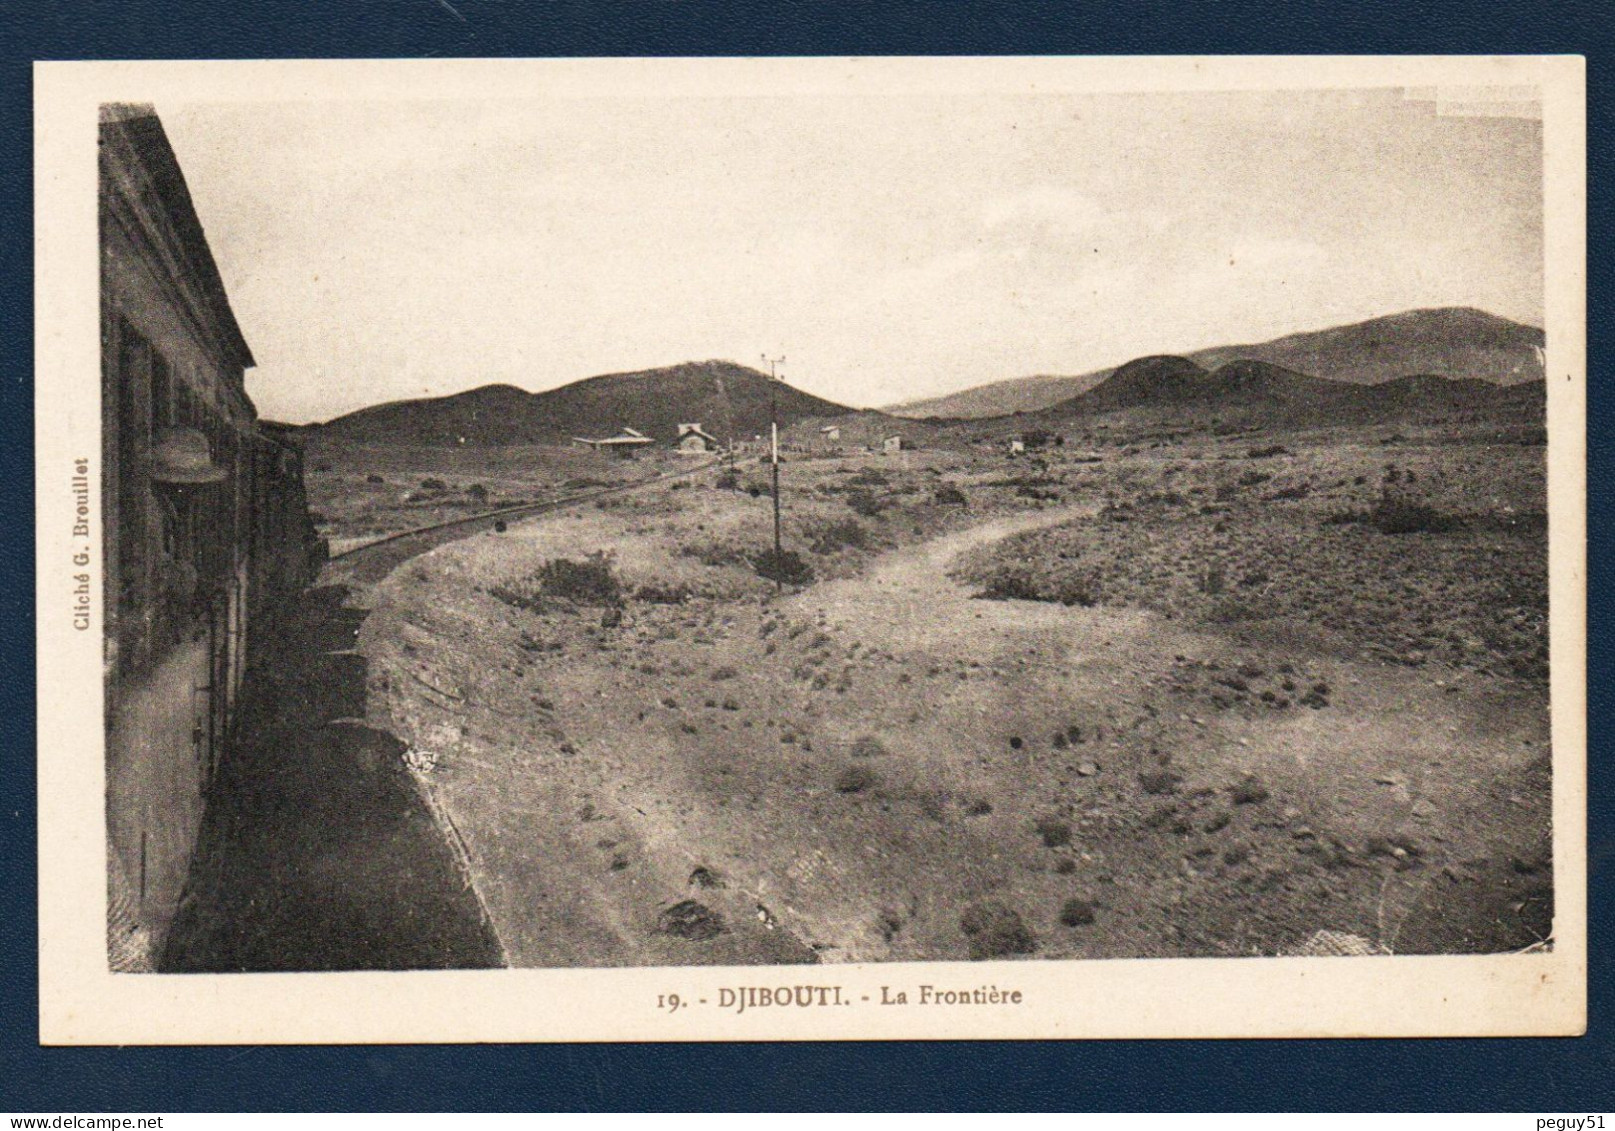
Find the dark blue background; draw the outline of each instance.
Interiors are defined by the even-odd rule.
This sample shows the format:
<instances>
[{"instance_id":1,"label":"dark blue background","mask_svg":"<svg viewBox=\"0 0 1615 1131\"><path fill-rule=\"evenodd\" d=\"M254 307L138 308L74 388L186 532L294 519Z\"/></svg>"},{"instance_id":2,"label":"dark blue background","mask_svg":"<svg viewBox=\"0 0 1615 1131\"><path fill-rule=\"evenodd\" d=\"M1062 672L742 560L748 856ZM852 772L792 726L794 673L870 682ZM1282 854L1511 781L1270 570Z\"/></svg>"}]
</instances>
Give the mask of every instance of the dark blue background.
<instances>
[{"instance_id":1,"label":"dark blue background","mask_svg":"<svg viewBox=\"0 0 1615 1131\"><path fill-rule=\"evenodd\" d=\"M1610 575L1608 346L1611 340L1609 235L1610 10L1607 4L1346 0L1267 6L1244 0L986 4L776 1L749 6L723 2L452 0L454 11L435 0L7 0L0 9L0 476L0 605L7 636L0 666L0 1110L45 1111L837 1108L1492 1110L1575 1112L1615 1109L1615 1050L1611 1034L1610 873L1615 860L1607 754L1609 643L1603 632ZM670 55L1023 54L1280 53L1575 53L1589 56L1590 402L1591 938L1590 1035L1579 1040L531 1046L280 1049L40 1049L37 1044L33 613L31 60L40 59Z\"/></svg>"}]
</instances>

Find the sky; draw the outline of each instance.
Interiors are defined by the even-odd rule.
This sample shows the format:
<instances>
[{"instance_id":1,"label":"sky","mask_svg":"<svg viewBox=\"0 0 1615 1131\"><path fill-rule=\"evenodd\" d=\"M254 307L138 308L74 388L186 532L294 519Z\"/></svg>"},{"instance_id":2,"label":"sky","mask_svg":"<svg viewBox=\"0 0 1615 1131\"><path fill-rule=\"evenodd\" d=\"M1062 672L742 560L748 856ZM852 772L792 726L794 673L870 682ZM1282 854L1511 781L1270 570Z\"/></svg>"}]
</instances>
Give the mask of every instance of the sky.
<instances>
[{"instance_id":1,"label":"sky","mask_svg":"<svg viewBox=\"0 0 1615 1131\"><path fill-rule=\"evenodd\" d=\"M703 97L158 105L256 363L247 387L265 418L307 423L396 398L442 395L498 381L538 392L593 375L720 357L749 365L783 354L782 376L801 389L856 407L879 406L1024 375L1092 372L1139 356L1266 339L1418 307L1465 305L1540 326L1543 315L1542 130L1530 111L1457 112L1418 90L1249 93Z\"/></svg>"}]
</instances>

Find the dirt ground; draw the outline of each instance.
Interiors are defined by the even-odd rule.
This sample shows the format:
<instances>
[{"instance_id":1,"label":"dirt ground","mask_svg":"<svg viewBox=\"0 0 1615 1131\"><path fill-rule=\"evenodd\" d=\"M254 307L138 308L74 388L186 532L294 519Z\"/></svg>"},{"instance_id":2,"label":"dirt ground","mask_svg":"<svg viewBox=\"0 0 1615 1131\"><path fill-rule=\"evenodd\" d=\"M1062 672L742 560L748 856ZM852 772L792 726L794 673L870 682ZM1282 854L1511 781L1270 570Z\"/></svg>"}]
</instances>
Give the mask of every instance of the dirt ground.
<instances>
[{"instance_id":1,"label":"dirt ground","mask_svg":"<svg viewBox=\"0 0 1615 1131\"><path fill-rule=\"evenodd\" d=\"M733 492L699 481L490 531L431 550L356 595L371 611L358 640L370 666L366 721L403 739L409 763L461 845L477 893L512 964L530 966L1274 954L1294 949L1320 930L1352 933L1395 953L1498 951L1538 943L1552 931L1546 686L1483 666L1446 666L1435 652L1412 668L1340 642L1291 614L1224 625L1131 601L1072 606L1043 600L982 600L959 564L1039 531L1096 528L1120 491L1155 490L1170 450L1050 457L1035 474L991 451L928 452L787 464L787 546L801 547L818 580L778 593L747 562L769 540L769 499L752 468ZM533 580L547 563L606 551L621 597L592 604L547 595ZM1217 476L1239 452L1233 442L1202 454Z\"/></svg>"}]
</instances>

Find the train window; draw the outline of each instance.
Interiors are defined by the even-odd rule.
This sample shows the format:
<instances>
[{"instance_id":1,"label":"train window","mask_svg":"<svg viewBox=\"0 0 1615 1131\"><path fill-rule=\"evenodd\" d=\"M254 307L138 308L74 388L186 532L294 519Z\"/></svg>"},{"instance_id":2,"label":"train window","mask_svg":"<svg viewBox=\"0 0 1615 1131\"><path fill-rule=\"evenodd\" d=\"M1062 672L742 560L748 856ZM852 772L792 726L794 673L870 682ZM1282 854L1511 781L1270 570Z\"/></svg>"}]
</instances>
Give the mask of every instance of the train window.
<instances>
[{"instance_id":1,"label":"train window","mask_svg":"<svg viewBox=\"0 0 1615 1131\"><path fill-rule=\"evenodd\" d=\"M151 417L154 429L169 426L173 421L173 383L171 371L166 359L161 353L146 345L151 357Z\"/></svg>"}]
</instances>

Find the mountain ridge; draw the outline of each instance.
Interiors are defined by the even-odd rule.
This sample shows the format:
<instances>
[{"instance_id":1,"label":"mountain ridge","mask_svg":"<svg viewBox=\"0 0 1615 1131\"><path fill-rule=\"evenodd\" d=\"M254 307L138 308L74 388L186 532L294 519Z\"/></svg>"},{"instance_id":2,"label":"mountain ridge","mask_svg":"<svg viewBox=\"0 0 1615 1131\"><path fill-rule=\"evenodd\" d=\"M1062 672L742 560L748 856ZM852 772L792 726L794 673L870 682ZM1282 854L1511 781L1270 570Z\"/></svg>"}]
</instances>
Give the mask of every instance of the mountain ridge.
<instances>
[{"instance_id":1,"label":"mountain ridge","mask_svg":"<svg viewBox=\"0 0 1615 1131\"><path fill-rule=\"evenodd\" d=\"M303 429L304 434L329 442L491 446L567 442L577 437L600 438L628 426L660 442L676 441L679 424L696 422L718 439L745 438L767 431L774 401L781 426L808 417L834 417L856 410L809 394L748 367L720 359L591 376L550 390L529 392L507 383L495 383L439 397L405 399L366 407Z\"/></svg>"},{"instance_id":2,"label":"mountain ridge","mask_svg":"<svg viewBox=\"0 0 1615 1131\"><path fill-rule=\"evenodd\" d=\"M1368 385L1416 374L1487 380L1500 386L1528 382L1542 377L1534 348L1544 345L1543 330L1471 307L1434 307L1409 310L1324 329L1292 333L1263 342L1210 347L1180 355L1211 371L1235 360L1263 361L1316 377ZM1035 412L1096 388L1120 367L1075 375L1042 375L998 380L942 396L883 407L888 414L910 418L981 419L1020 412Z\"/></svg>"},{"instance_id":3,"label":"mountain ridge","mask_svg":"<svg viewBox=\"0 0 1615 1131\"><path fill-rule=\"evenodd\" d=\"M1136 423L1168 424L1213 423L1261 428L1404 422L1464 415L1488 419L1539 416L1545 412L1546 381L1540 380L1501 385L1479 379L1417 373L1370 385L1314 376L1262 361L1237 360L1210 370L1187 357L1156 355L1129 362L1093 388L1024 418L1052 424L1123 414Z\"/></svg>"}]
</instances>

